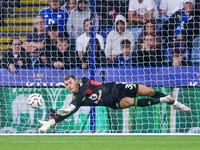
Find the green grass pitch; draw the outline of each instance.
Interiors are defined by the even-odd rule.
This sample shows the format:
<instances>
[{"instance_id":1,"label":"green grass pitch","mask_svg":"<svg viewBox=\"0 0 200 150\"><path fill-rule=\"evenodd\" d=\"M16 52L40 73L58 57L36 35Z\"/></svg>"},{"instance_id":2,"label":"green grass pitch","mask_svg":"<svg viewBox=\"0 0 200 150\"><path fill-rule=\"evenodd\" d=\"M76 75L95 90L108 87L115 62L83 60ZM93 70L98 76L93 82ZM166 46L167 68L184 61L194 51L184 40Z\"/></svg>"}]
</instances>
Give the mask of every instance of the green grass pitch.
<instances>
[{"instance_id":1,"label":"green grass pitch","mask_svg":"<svg viewBox=\"0 0 200 150\"><path fill-rule=\"evenodd\" d=\"M94 136L96 135L88 136L72 136L68 135L56 136L47 135L41 136L6 136L2 135L0 138L0 150L200 150L200 136L176 136L178 135L170 136L163 136L165 135L157 136L158 135L152 136L135 135L123 136L115 136L117 135L111 136L100 135Z\"/></svg>"}]
</instances>

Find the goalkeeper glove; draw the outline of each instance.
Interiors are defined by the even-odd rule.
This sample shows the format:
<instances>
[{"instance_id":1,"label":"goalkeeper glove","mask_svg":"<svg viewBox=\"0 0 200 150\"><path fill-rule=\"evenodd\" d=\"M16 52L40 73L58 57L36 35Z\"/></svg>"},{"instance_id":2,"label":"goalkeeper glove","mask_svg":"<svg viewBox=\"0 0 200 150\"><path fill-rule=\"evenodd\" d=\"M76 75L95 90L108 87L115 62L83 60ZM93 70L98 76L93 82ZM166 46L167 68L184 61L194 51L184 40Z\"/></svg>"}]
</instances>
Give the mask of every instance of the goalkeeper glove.
<instances>
[{"instance_id":1,"label":"goalkeeper glove","mask_svg":"<svg viewBox=\"0 0 200 150\"><path fill-rule=\"evenodd\" d=\"M40 124L42 124L42 127L38 129L38 131L39 133L44 132L46 132L50 127L56 123L54 119L50 119L49 121L43 121L39 120Z\"/></svg>"},{"instance_id":2,"label":"goalkeeper glove","mask_svg":"<svg viewBox=\"0 0 200 150\"><path fill-rule=\"evenodd\" d=\"M71 104L67 109L60 109L57 111L57 115L58 114L62 116L64 116L70 114L76 107L76 106Z\"/></svg>"}]
</instances>

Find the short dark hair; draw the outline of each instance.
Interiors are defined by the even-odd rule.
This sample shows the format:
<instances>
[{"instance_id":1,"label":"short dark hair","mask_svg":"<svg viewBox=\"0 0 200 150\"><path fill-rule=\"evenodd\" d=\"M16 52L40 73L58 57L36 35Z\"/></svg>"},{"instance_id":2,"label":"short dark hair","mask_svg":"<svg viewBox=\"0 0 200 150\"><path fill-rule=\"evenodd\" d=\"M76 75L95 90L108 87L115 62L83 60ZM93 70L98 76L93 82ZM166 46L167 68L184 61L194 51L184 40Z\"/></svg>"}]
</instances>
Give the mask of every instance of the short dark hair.
<instances>
[{"instance_id":1,"label":"short dark hair","mask_svg":"<svg viewBox=\"0 0 200 150\"><path fill-rule=\"evenodd\" d=\"M88 0L78 0L78 3L82 2L87 3L88 3Z\"/></svg>"},{"instance_id":2,"label":"short dark hair","mask_svg":"<svg viewBox=\"0 0 200 150\"><path fill-rule=\"evenodd\" d=\"M85 26L85 22L87 21L91 23L93 22L93 18L86 18L83 23L83 26Z\"/></svg>"},{"instance_id":3,"label":"short dark hair","mask_svg":"<svg viewBox=\"0 0 200 150\"><path fill-rule=\"evenodd\" d=\"M48 27L48 31L58 31L59 30L58 25L54 23L55 24L50 24Z\"/></svg>"},{"instance_id":4,"label":"short dark hair","mask_svg":"<svg viewBox=\"0 0 200 150\"><path fill-rule=\"evenodd\" d=\"M155 43L156 41L156 37L155 33L150 33L144 32L144 33L143 37L144 35L143 40L143 44L146 38L146 36L149 36L147 35L154 37Z\"/></svg>"},{"instance_id":5,"label":"short dark hair","mask_svg":"<svg viewBox=\"0 0 200 150\"><path fill-rule=\"evenodd\" d=\"M71 78L74 80L76 80L75 76L71 75L67 75L64 79L64 81L66 81L70 79Z\"/></svg>"},{"instance_id":6,"label":"short dark hair","mask_svg":"<svg viewBox=\"0 0 200 150\"><path fill-rule=\"evenodd\" d=\"M130 46L131 45L131 41L127 39L123 39L120 44L122 46Z\"/></svg>"},{"instance_id":7,"label":"short dark hair","mask_svg":"<svg viewBox=\"0 0 200 150\"><path fill-rule=\"evenodd\" d=\"M14 40L19 40L20 42L21 43L22 43L20 39L21 38L15 37L13 37L10 42L10 45L12 45Z\"/></svg>"},{"instance_id":8,"label":"short dark hair","mask_svg":"<svg viewBox=\"0 0 200 150\"><path fill-rule=\"evenodd\" d=\"M156 30L157 24L155 19L148 19L145 23L143 30L144 30L145 32L147 23L151 23L153 25L154 29L155 30Z\"/></svg>"},{"instance_id":9,"label":"short dark hair","mask_svg":"<svg viewBox=\"0 0 200 150\"><path fill-rule=\"evenodd\" d=\"M69 43L70 45L69 40L67 36L69 34L65 35L64 33L62 33L58 35L58 41L66 41L67 39L68 45Z\"/></svg>"},{"instance_id":10,"label":"short dark hair","mask_svg":"<svg viewBox=\"0 0 200 150\"><path fill-rule=\"evenodd\" d=\"M116 26L119 22L122 22L125 26L125 22L123 20L119 20L116 22Z\"/></svg>"},{"instance_id":11,"label":"short dark hair","mask_svg":"<svg viewBox=\"0 0 200 150\"><path fill-rule=\"evenodd\" d=\"M179 48L174 48L172 51L172 55L182 55L183 53L181 49Z\"/></svg>"}]
</instances>

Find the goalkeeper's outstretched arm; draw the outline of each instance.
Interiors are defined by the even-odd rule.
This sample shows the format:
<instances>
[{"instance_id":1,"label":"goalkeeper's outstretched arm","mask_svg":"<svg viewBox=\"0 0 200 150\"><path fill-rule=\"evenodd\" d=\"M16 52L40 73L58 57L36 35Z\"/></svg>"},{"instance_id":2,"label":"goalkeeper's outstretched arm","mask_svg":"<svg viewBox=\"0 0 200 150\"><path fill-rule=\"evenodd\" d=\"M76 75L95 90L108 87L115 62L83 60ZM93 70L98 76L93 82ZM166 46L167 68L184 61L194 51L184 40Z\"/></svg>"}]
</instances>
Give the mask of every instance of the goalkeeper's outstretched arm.
<instances>
[{"instance_id":1,"label":"goalkeeper's outstretched arm","mask_svg":"<svg viewBox=\"0 0 200 150\"><path fill-rule=\"evenodd\" d=\"M57 123L62 121L70 116L76 112L80 107L76 107L75 105L71 104L68 108L64 109L61 109L57 111L58 117L54 118L56 119L51 119L48 121L41 121L40 119L39 123L40 122L41 125L42 123L42 127L38 129L38 131L39 133L44 132L46 132L51 126L56 124Z\"/></svg>"},{"instance_id":2,"label":"goalkeeper's outstretched arm","mask_svg":"<svg viewBox=\"0 0 200 150\"><path fill-rule=\"evenodd\" d=\"M62 121L70 116L76 112L80 107L74 106L76 105L71 104L67 109L60 109L57 111L58 117L55 118L55 122L57 123Z\"/></svg>"}]
</instances>

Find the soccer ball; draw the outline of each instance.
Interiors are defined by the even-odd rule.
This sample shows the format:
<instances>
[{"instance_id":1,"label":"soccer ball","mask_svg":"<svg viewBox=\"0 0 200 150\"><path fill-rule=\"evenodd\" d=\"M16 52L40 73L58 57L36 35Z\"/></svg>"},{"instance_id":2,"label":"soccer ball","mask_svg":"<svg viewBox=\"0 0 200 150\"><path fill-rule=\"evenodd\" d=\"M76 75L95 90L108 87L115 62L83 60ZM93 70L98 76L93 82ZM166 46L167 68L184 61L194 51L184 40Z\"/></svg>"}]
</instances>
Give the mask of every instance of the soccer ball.
<instances>
[{"instance_id":1,"label":"soccer ball","mask_svg":"<svg viewBox=\"0 0 200 150\"><path fill-rule=\"evenodd\" d=\"M35 109L36 109L42 106L43 105L43 101L44 101L42 97L43 96L37 93L34 93L30 95L28 99L28 103L30 106L31 107Z\"/></svg>"}]
</instances>

